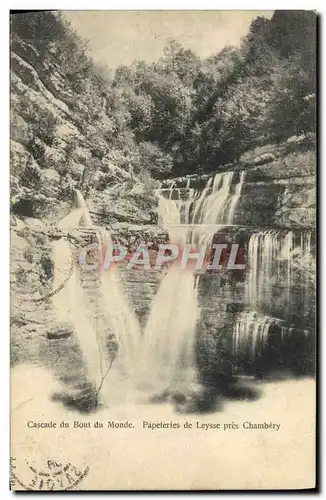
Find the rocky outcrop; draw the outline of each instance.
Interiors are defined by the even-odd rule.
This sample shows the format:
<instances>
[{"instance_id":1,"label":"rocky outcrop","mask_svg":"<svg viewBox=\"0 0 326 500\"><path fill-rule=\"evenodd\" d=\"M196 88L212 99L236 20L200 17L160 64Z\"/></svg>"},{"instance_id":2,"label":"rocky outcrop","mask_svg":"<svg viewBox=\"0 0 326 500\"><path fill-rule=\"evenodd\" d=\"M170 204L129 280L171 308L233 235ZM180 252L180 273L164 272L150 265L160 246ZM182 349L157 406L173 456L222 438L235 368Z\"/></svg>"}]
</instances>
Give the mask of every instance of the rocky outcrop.
<instances>
[{"instance_id":1,"label":"rocky outcrop","mask_svg":"<svg viewBox=\"0 0 326 500\"><path fill-rule=\"evenodd\" d=\"M52 252L56 241L61 238L65 238L70 244L73 260L77 262L81 250L93 240L96 234L96 229L92 230L59 230L49 222L45 224L42 220L33 217L22 220L12 214L11 223L11 277L10 281L11 291L11 357L12 363L31 361L39 361L40 357L43 363L47 364L53 362L52 349L59 350L64 359L67 355L64 346L68 343L78 358L78 344L71 325L65 325L57 322L52 309L51 298L53 291L53 267ZM142 325L146 320L152 299L159 285L160 275L156 272L144 272L137 269L128 271L125 264L120 267L120 273L125 291ZM128 225L121 224L111 231L113 242L118 245L136 247L141 243L156 245L167 241L168 237L166 232L153 225ZM87 289L92 283L88 280L85 284L87 294ZM66 343L60 348L61 342Z\"/></svg>"},{"instance_id":2,"label":"rocky outcrop","mask_svg":"<svg viewBox=\"0 0 326 500\"><path fill-rule=\"evenodd\" d=\"M236 212L234 222L262 226L315 229L316 193L316 154L314 150L292 152L266 164L246 169L246 177L241 199Z\"/></svg>"},{"instance_id":3,"label":"rocky outcrop","mask_svg":"<svg viewBox=\"0 0 326 500\"><path fill-rule=\"evenodd\" d=\"M245 179L242 189L241 196L234 215L234 224L259 228L273 228L314 229L316 224L315 216L316 206L316 155L313 138L309 136L307 140L302 139L298 142L292 142L268 148L260 148L259 155L254 151L245 155L237 164L227 165L221 168L218 172L234 171L233 183L236 184L239 180L240 172L245 172ZM210 179L215 176L217 172L207 174L190 176L167 180L162 183L163 195L172 199L189 199L189 190L196 190L198 197ZM260 153L265 149L269 149L269 153Z\"/></svg>"},{"instance_id":4,"label":"rocky outcrop","mask_svg":"<svg viewBox=\"0 0 326 500\"><path fill-rule=\"evenodd\" d=\"M109 146L103 134L111 128L112 124L106 114L106 102L96 103L101 127L95 127L92 120L85 120L85 113L92 111L78 106L68 80L63 78L60 69L60 62L55 49L45 61L34 46L14 36L11 57L11 204L13 213L22 217L40 217L53 222L63 217L70 210L73 188L80 188L87 197L93 211L98 217L97 221L105 224L119 222L152 223L154 218L150 208L155 207L156 201L152 187L122 168L114 159L118 155Z\"/></svg>"}]
</instances>

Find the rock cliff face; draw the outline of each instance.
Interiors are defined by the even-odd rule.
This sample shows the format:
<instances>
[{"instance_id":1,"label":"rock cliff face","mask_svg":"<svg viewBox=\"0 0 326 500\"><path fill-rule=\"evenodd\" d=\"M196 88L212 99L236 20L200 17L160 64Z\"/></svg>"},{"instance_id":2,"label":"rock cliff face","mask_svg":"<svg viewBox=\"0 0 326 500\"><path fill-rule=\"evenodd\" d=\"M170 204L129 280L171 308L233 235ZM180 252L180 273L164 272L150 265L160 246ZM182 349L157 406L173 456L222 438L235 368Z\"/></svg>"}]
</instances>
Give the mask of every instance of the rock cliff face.
<instances>
[{"instance_id":1,"label":"rock cliff face","mask_svg":"<svg viewBox=\"0 0 326 500\"><path fill-rule=\"evenodd\" d=\"M78 186L87 196L96 220L113 224L117 222L153 223L151 210L156 207L152 184L143 182L135 175L128 172L127 161L123 169L112 158L117 152L112 150L97 128L92 125L91 116L88 123L83 113L74 102L74 94L68 81L63 79L60 73L60 62L54 49L45 61L35 48L15 36L12 43L11 62L11 200L13 213L20 216L40 218L52 222L63 216L70 209L72 190ZM97 107L102 129L106 130L111 126L105 114L106 101L104 97Z\"/></svg>"},{"instance_id":2,"label":"rock cliff face","mask_svg":"<svg viewBox=\"0 0 326 500\"><path fill-rule=\"evenodd\" d=\"M244 223L251 221L251 225L308 229L315 229L316 185L315 171L316 165L316 155L314 149L314 142L302 144L297 143L297 151L290 152L288 147L282 151L278 150L279 157L274 156L272 161L263 165L249 167L246 171L246 178L242 197L237 209L235 220ZM308 146L312 149L305 150ZM292 150L296 148L292 146Z\"/></svg>"},{"instance_id":3,"label":"rock cliff face","mask_svg":"<svg viewBox=\"0 0 326 500\"><path fill-rule=\"evenodd\" d=\"M244 181L239 202L237 205L233 220L234 224L262 228L271 227L278 228L315 229L316 189L316 154L314 137L293 137L288 143L276 145L269 145L250 151L241 157L237 164L228 165L218 170L222 172L233 171L235 175L234 184L238 181L240 174L244 171ZM215 173L198 176L194 175L165 181L161 185L170 191L172 199L176 199L180 196L187 200L187 188L203 190L210 178L214 177Z\"/></svg>"},{"instance_id":4,"label":"rock cliff face","mask_svg":"<svg viewBox=\"0 0 326 500\"><path fill-rule=\"evenodd\" d=\"M93 224L109 226L116 241L125 244L134 240L150 241L161 234L164 242L166 236L160 228L150 226L155 220L156 199L154 194L155 182L129 172L127 163L122 149L110 148L103 134L112 128L105 112L107 104L106 99L94 102L98 116L92 120L92 109L79 102L72 84L62 73L62 63L57 46L50 47L45 59L36 47L13 34L11 52L11 140L10 144L11 204L11 233L12 347L11 352L12 362L37 361L40 357L45 364L52 363L51 350L57 349L63 364L70 359L65 354L65 348L60 349L60 343L71 344L72 352L78 353L78 346L72 334L49 336L48 331L54 331L57 327L51 308L51 300L46 298L52 290L53 266L51 259L52 248L58 236L67 237L53 228L57 222L71 211L74 188L81 188L89 206ZM77 253L82 246L82 240L76 235L69 240Z\"/></svg>"}]
</instances>

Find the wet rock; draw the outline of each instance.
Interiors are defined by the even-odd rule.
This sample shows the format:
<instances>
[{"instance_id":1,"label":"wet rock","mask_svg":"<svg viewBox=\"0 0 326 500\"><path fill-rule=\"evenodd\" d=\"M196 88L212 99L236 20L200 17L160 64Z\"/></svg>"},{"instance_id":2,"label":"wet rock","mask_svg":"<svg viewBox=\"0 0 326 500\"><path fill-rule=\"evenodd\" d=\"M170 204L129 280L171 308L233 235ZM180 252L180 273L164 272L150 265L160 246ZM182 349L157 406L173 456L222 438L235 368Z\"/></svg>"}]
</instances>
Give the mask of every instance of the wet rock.
<instances>
[{"instance_id":1,"label":"wet rock","mask_svg":"<svg viewBox=\"0 0 326 500\"><path fill-rule=\"evenodd\" d=\"M58 392L53 394L52 399L55 401L60 401L65 406L82 413L88 413L96 411L99 404L98 397L98 393L95 389L93 385L89 383L85 383L83 387L76 391L72 392Z\"/></svg>"},{"instance_id":2,"label":"wet rock","mask_svg":"<svg viewBox=\"0 0 326 500\"><path fill-rule=\"evenodd\" d=\"M49 340L58 339L62 339L69 338L74 332L73 328L69 325L68 325L62 324L64 325L57 325L53 327L52 327L46 332L46 336Z\"/></svg>"},{"instance_id":3,"label":"wet rock","mask_svg":"<svg viewBox=\"0 0 326 500\"><path fill-rule=\"evenodd\" d=\"M167 388L161 392L152 396L151 401L153 403L161 403L168 402L172 404L177 412L186 414L195 413L201 413L216 410L216 408L218 401L216 392L198 383L194 383L192 384L177 384Z\"/></svg>"}]
</instances>

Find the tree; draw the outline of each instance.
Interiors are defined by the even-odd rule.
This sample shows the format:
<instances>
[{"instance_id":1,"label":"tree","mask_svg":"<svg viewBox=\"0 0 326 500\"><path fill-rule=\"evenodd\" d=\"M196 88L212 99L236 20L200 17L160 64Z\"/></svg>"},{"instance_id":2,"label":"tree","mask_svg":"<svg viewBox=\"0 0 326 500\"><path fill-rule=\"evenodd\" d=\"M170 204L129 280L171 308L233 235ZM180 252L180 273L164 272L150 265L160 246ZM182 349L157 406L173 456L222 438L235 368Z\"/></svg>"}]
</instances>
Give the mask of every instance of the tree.
<instances>
[{"instance_id":1,"label":"tree","mask_svg":"<svg viewBox=\"0 0 326 500\"><path fill-rule=\"evenodd\" d=\"M160 149L158 145L148 142L142 142L139 146L139 151L142 169L142 170L150 172L153 177L157 179L163 179L169 176L172 169L172 158L170 154L165 153Z\"/></svg>"},{"instance_id":2,"label":"tree","mask_svg":"<svg viewBox=\"0 0 326 500\"><path fill-rule=\"evenodd\" d=\"M301 57L297 56L286 61L283 66L283 70L278 79L274 88L272 103L268 115L268 127L272 137L278 140L286 139L292 135L299 135L309 132L315 132L316 124L316 95L315 78L310 74L309 70L302 65Z\"/></svg>"}]
</instances>

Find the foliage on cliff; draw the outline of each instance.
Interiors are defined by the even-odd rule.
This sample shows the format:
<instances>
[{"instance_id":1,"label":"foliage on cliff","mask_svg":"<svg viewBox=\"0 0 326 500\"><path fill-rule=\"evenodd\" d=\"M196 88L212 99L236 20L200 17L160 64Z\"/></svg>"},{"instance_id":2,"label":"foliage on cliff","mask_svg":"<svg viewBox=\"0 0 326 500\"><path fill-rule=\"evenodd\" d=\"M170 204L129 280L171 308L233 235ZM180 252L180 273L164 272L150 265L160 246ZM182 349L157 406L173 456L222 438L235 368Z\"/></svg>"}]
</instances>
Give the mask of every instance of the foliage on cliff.
<instances>
[{"instance_id":1,"label":"foliage on cliff","mask_svg":"<svg viewBox=\"0 0 326 500\"><path fill-rule=\"evenodd\" d=\"M107 221L128 220L133 215L146 223L151 221L150 211L155 204L155 196L151 180L147 176L149 169L142 167L152 163L151 158L155 158L155 165L171 163L171 158L153 145L145 143L141 145L136 144L135 135L129 124L130 114L126 100L118 88L114 90L108 69L94 65L87 52L87 45L57 12L37 12L11 16L11 199L13 212L19 215L56 219L67 210L66 202L71 200L73 188L79 188L88 197L95 215L100 211ZM140 194L121 189L128 202L118 207L111 202L108 192L115 186L129 183L142 185L142 214L138 211Z\"/></svg>"},{"instance_id":2,"label":"foliage on cliff","mask_svg":"<svg viewBox=\"0 0 326 500\"><path fill-rule=\"evenodd\" d=\"M315 128L315 95L316 51L315 42L316 16L314 12L300 11L276 11L271 20L258 17L252 22L249 33L243 40L240 48L227 47L219 53L201 61L192 51L186 50L176 42L172 42L166 47L163 58L152 64L137 61L130 67L121 67L117 69L112 86L121 89L128 100L131 117L130 123L138 142L153 142L165 153L172 155L174 177L195 172L201 169L206 171L215 170L223 164L237 160L243 152L255 146L273 141L285 140L291 136L313 132ZM167 174L169 170L162 167L162 173Z\"/></svg>"},{"instance_id":3,"label":"foliage on cliff","mask_svg":"<svg viewBox=\"0 0 326 500\"><path fill-rule=\"evenodd\" d=\"M59 174L59 198L68 196L70 187L82 187L83 191L102 192L124 179L135 179L149 173L157 179L204 171L215 171L224 164L235 161L248 149L273 141L285 141L289 136L315 132L316 14L311 11L276 11L271 20L259 17L252 22L249 32L239 48L227 47L217 54L202 60L173 40L159 60L150 64L137 60L129 67L119 66L113 76L108 69L94 64L88 54L87 43L79 37L62 15L55 12L40 12L11 16L12 58L12 92L11 133L16 153L12 170L14 186L22 185L28 191L30 175L41 187L48 184L48 177L44 178L44 170L51 169Z\"/></svg>"}]
</instances>

